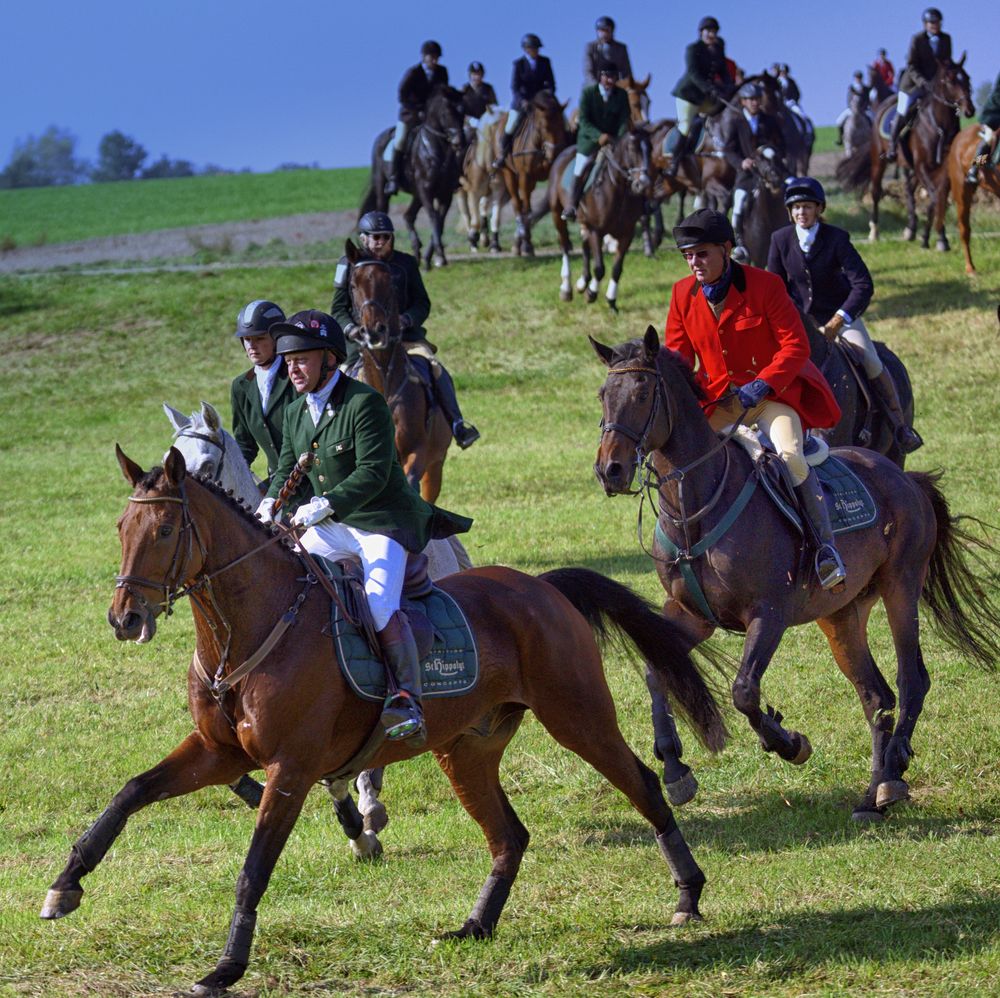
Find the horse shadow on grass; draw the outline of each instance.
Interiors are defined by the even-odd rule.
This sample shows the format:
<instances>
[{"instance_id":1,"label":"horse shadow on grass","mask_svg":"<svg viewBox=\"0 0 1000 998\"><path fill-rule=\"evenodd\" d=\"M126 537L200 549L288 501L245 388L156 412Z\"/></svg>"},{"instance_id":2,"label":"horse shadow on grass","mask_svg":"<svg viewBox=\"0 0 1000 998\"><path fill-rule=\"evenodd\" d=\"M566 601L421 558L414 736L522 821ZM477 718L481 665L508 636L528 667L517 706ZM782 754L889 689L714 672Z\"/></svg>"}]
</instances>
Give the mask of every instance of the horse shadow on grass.
<instances>
[{"instance_id":1,"label":"horse shadow on grass","mask_svg":"<svg viewBox=\"0 0 1000 998\"><path fill-rule=\"evenodd\" d=\"M961 311L971 308L980 309L986 314L991 314L996 310L997 288L971 288L968 278L963 275L955 278L924 280L917 286L895 286L890 283L882 283L872 309L872 319L914 318L954 311Z\"/></svg>"},{"instance_id":2,"label":"horse shadow on grass","mask_svg":"<svg viewBox=\"0 0 1000 998\"><path fill-rule=\"evenodd\" d=\"M722 972L763 960L774 962L772 973L783 980L791 969L797 974L838 961L905 964L910 961L951 960L978 953L995 945L1000 895L995 892L972 898L961 898L909 911L901 906L846 908L825 912L763 912L756 923L718 934L671 932L670 937L645 944L627 944L605 961L578 969L580 974L592 979L659 968L707 973ZM665 925L623 926L623 933L636 936L644 932L661 933Z\"/></svg>"},{"instance_id":3,"label":"horse shadow on grass","mask_svg":"<svg viewBox=\"0 0 1000 998\"><path fill-rule=\"evenodd\" d=\"M862 788L837 788L777 793L763 790L753 795L715 794L703 786L693 805L675 810L676 818L693 850L710 849L737 857L751 853L768 853L808 846L842 845L858 839L920 842L964 837L993 838L1000 836L995 810L970 811L964 808L961 816L922 814L919 804L896 806L883 823L872 825L852 822L850 814ZM588 844L606 848L635 847L650 842L650 828L645 822L623 815L621 820L609 820L598 815L574 824ZM645 760L655 770L657 763Z\"/></svg>"}]
</instances>

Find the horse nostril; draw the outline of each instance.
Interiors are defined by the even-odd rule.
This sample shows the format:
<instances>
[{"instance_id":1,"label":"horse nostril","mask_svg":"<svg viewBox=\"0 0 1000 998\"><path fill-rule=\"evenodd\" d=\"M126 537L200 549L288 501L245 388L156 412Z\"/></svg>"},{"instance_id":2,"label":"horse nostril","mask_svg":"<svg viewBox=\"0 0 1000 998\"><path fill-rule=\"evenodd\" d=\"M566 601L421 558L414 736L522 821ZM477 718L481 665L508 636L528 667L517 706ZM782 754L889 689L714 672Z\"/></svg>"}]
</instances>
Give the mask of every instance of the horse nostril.
<instances>
[{"instance_id":1,"label":"horse nostril","mask_svg":"<svg viewBox=\"0 0 1000 998\"><path fill-rule=\"evenodd\" d=\"M621 479L623 471L621 464L618 462L609 462L605 467L605 476L608 481L617 482Z\"/></svg>"}]
</instances>

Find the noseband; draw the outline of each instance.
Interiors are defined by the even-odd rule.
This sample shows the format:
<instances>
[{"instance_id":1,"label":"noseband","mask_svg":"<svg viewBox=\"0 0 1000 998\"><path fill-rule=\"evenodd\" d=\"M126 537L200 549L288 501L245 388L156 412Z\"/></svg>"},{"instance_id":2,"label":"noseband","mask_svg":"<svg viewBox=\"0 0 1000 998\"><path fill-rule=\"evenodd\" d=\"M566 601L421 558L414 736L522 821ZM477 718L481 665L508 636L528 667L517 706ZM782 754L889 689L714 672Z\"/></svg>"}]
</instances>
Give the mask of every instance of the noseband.
<instances>
[{"instance_id":1,"label":"noseband","mask_svg":"<svg viewBox=\"0 0 1000 998\"><path fill-rule=\"evenodd\" d=\"M601 427L602 436L611 432L616 432L633 441L636 445L637 464L640 468L645 465L648 452L646 446L648 436L662 405L667 418L667 440L671 434L673 421L671 417L669 404L664 400L664 388L659 372L653 367L638 365L631 365L615 368L609 368L608 377L629 373L640 373L652 375L654 380L654 399L642 430L638 433L627 425L615 422L605 422L602 418ZM635 490L628 494L637 494L640 490Z\"/></svg>"}]
</instances>

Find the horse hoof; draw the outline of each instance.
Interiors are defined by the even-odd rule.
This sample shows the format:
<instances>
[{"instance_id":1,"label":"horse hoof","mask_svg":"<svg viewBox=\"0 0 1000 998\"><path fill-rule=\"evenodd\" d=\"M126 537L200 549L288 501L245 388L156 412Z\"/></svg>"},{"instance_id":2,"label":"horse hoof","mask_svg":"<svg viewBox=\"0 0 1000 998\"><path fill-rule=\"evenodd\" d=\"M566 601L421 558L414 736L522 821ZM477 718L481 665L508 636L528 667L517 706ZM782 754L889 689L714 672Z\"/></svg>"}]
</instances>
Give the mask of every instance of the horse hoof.
<instances>
[{"instance_id":1,"label":"horse hoof","mask_svg":"<svg viewBox=\"0 0 1000 998\"><path fill-rule=\"evenodd\" d=\"M381 857L383 853L383 848L374 831L365 830L355 839L349 841L355 860L365 862L371 862Z\"/></svg>"},{"instance_id":2,"label":"horse hoof","mask_svg":"<svg viewBox=\"0 0 1000 998\"><path fill-rule=\"evenodd\" d=\"M613 314L618 315L619 311L616 300L614 299L608 299L608 305L609 309Z\"/></svg>"},{"instance_id":3,"label":"horse hoof","mask_svg":"<svg viewBox=\"0 0 1000 998\"><path fill-rule=\"evenodd\" d=\"M597 299L597 293L587 288L585 292L585 301L589 304L593 304Z\"/></svg>"},{"instance_id":4,"label":"horse hoof","mask_svg":"<svg viewBox=\"0 0 1000 998\"><path fill-rule=\"evenodd\" d=\"M83 890L61 890L49 889L39 916L43 919L52 920L66 916L79 907L83 896Z\"/></svg>"},{"instance_id":5,"label":"horse hoof","mask_svg":"<svg viewBox=\"0 0 1000 998\"><path fill-rule=\"evenodd\" d=\"M881 808L910 799L908 784L902 780L892 780L883 782L878 785L876 799L876 806Z\"/></svg>"},{"instance_id":6,"label":"horse hoof","mask_svg":"<svg viewBox=\"0 0 1000 998\"><path fill-rule=\"evenodd\" d=\"M935 248L937 252L950 252L950 245L947 240L942 239L937 241Z\"/></svg>"},{"instance_id":7,"label":"horse hoof","mask_svg":"<svg viewBox=\"0 0 1000 998\"><path fill-rule=\"evenodd\" d=\"M665 784L669 801L672 806L681 806L689 802L695 797L699 784L690 769L684 776L673 782Z\"/></svg>"},{"instance_id":8,"label":"horse hoof","mask_svg":"<svg viewBox=\"0 0 1000 998\"><path fill-rule=\"evenodd\" d=\"M673 927L683 926L692 922L699 922L704 920L700 913L694 912L675 911L671 919L670 925Z\"/></svg>"},{"instance_id":9,"label":"horse hoof","mask_svg":"<svg viewBox=\"0 0 1000 998\"><path fill-rule=\"evenodd\" d=\"M909 227L905 227L903 231L902 237L904 241L914 241L916 237L916 232Z\"/></svg>"},{"instance_id":10,"label":"horse hoof","mask_svg":"<svg viewBox=\"0 0 1000 998\"><path fill-rule=\"evenodd\" d=\"M432 940L432 945L437 945L443 942L455 941L467 939L483 940L489 938L489 934L477 920L472 919L468 919L460 930L447 932L437 937Z\"/></svg>"},{"instance_id":11,"label":"horse hoof","mask_svg":"<svg viewBox=\"0 0 1000 998\"><path fill-rule=\"evenodd\" d=\"M572 289L560 289L560 300L564 302L568 302L572 301L573 297Z\"/></svg>"},{"instance_id":12,"label":"horse hoof","mask_svg":"<svg viewBox=\"0 0 1000 998\"><path fill-rule=\"evenodd\" d=\"M182 995L189 995L193 998L220 998L226 994L228 990L226 987L221 987L196 983L186 992L178 993Z\"/></svg>"},{"instance_id":13,"label":"horse hoof","mask_svg":"<svg viewBox=\"0 0 1000 998\"><path fill-rule=\"evenodd\" d=\"M367 811L363 811L364 821L363 823L365 831L369 831L376 834L381 831L387 826L389 819L387 811L384 805L381 801L376 800Z\"/></svg>"},{"instance_id":14,"label":"horse hoof","mask_svg":"<svg viewBox=\"0 0 1000 998\"><path fill-rule=\"evenodd\" d=\"M885 818L885 812L877 808L863 807L859 807L854 809L851 816L853 821L860 824L875 824L884 822Z\"/></svg>"},{"instance_id":15,"label":"horse hoof","mask_svg":"<svg viewBox=\"0 0 1000 998\"><path fill-rule=\"evenodd\" d=\"M795 757L789 761L795 765L802 765L808 760L812 753L812 748L811 744L806 736L800 733L796 733L799 743L799 749Z\"/></svg>"}]
</instances>

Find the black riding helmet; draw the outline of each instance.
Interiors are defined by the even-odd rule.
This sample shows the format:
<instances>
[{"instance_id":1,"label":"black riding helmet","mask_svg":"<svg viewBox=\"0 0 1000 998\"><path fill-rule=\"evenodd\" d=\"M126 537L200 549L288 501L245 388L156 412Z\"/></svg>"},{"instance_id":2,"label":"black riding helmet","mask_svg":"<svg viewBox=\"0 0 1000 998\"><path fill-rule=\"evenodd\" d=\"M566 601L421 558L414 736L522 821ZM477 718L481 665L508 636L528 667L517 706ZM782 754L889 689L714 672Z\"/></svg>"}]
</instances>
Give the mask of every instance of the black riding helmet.
<instances>
[{"instance_id":1,"label":"black riding helmet","mask_svg":"<svg viewBox=\"0 0 1000 998\"><path fill-rule=\"evenodd\" d=\"M784 197L784 204L789 207L798 202L809 201L825 206L826 202L825 192L820 182L811 177L793 177L786 182Z\"/></svg>"},{"instance_id":2,"label":"black riding helmet","mask_svg":"<svg viewBox=\"0 0 1000 998\"><path fill-rule=\"evenodd\" d=\"M424 42L421 48L421 55L432 55L440 59L442 55L442 50L440 44L432 39Z\"/></svg>"},{"instance_id":3,"label":"black riding helmet","mask_svg":"<svg viewBox=\"0 0 1000 998\"><path fill-rule=\"evenodd\" d=\"M543 47L539 36L533 33L526 33L521 40L521 49L527 49L531 48L536 49Z\"/></svg>"},{"instance_id":4,"label":"black riding helmet","mask_svg":"<svg viewBox=\"0 0 1000 998\"><path fill-rule=\"evenodd\" d=\"M468 74L477 73L485 75L485 70L483 64L478 61L474 61L469 64L468 70Z\"/></svg>"},{"instance_id":5,"label":"black riding helmet","mask_svg":"<svg viewBox=\"0 0 1000 998\"><path fill-rule=\"evenodd\" d=\"M285 315L282 309L276 304L268 300L256 300L249 303L238 313L235 333L235 337L240 338L257 336L268 332L271 325L285 320Z\"/></svg>"},{"instance_id":6,"label":"black riding helmet","mask_svg":"<svg viewBox=\"0 0 1000 998\"><path fill-rule=\"evenodd\" d=\"M322 349L331 350L340 362L346 359L347 352L344 334L340 326L332 316L319 310L306 310L295 313L289 320L276 322L270 330L274 338L276 352L280 355Z\"/></svg>"},{"instance_id":7,"label":"black riding helmet","mask_svg":"<svg viewBox=\"0 0 1000 998\"><path fill-rule=\"evenodd\" d=\"M363 215L359 221L358 226L359 233L369 235L383 233L394 234L394 226L388 214L378 211L370 211Z\"/></svg>"},{"instance_id":8,"label":"black riding helmet","mask_svg":"<svg viewBox=\"0 0 1000 998\"><path fill-rule=\"evenodd\" d=\"M680 225L674 227L672 231L678 250L684 250L700 244L722 244L726 242L735 243L735 235L731 224L725 214L715 210L704 208L696 211L684 219Z\"/></svg>"},{"instance_id":9,"label":"black riding helmet","mask_svg":"<svg viewBox=\"0 0 1000 998\"><path fill-rule=\"evenodd\" d=\"M747 82L742 85L737 92L736 96L740 99L750 99L755 98L760 99L763 95L762 89L758 84L751 82Z\"/></svg>"},{"instance_id":10,"label":"black riding helmet","mask_svg":"<svg viewBox=\"0 0 1000 998\"><path fill-rule=\"evenodd\" d=\"M704 30L713 30L717 32L720 30L720 25L716 18L711 16L706 16L701 19L698 25L698 29L699 33Z\"/></svg>"},{"instance_id":11,"label":"black riding helmet","mask_svg":"<svg viewBox=\"0 0 1000 998\"><path fill-rule=\"evenodd\" d=\"M941 23L943 20L943 16L940 10L934 7L929 7L922 12L922 22L934 22Z\"/></svg>"},{"instance_id":12,"label":"black riding helmet","mask_svg":"<svg viewBox=\"0 0 1000 998\"><path fill-rule=\"evenodd\" d=\"M600 16L595 23L595 30L608 30L613 32L615 29L615 22L610 16Z\"/></svg>"}]
</instances>

